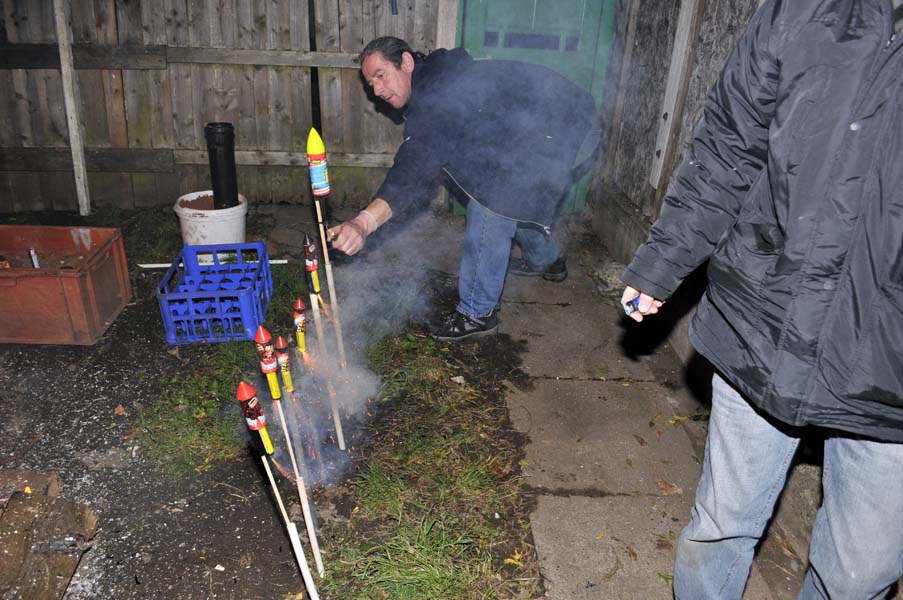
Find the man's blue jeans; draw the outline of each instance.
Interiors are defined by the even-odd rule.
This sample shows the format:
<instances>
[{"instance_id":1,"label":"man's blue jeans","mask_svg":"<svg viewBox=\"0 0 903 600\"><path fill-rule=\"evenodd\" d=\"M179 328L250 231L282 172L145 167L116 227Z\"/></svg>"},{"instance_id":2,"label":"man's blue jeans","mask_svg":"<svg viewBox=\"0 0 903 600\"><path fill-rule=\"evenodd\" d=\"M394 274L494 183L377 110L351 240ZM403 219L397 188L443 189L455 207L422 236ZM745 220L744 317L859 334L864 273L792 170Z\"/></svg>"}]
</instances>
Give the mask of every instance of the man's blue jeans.
<instances>
[{"instance_id":1,"label":"man's blue jeans","mask_svg":"<svg viewBox=\"0 0 903 600\"><path fill-rule=\"evenodd\" d=\"M741 599L750 570L754 551L775 506L800 439L777 427L757 413L738 392L717 375L713 380L713 400L704 464L690 523L680 534L674 578L675 597L681 600ZM903 496L898 485L903 474L903 444L883 443L848 437L830 437L824 442L823 503L816 516L809 553L810 566L798 598L808 600L832 598L847 600L881 598L903 572Z\"/></svg>"},{"instance_id":2,"label":"man's blue jeans","mask_svg":"<svg viewBox=\"0 0 903 600\"><path fill-rule=\"evenodd\" d=\"M502 293L513 241L520 245L524 260L535 269L544 270L558 258L558 247L554 238L537 227L532 227L493 212L471 199L467 205L467 223L459 274L459 297L458 312L471 317L481 318L490 315L497 305Z\"/></svg>"}]
</instances>

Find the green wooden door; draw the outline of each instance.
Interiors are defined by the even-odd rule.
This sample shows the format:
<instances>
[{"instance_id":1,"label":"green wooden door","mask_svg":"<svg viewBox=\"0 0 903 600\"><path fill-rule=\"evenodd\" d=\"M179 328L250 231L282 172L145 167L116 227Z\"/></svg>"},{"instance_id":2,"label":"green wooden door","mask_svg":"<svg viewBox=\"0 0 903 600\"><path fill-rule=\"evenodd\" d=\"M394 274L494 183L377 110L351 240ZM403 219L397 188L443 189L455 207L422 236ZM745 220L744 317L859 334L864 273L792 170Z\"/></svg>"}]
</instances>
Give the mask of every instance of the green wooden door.
<instances>
[{"instance_id":1,"label":"green wooden door","mask_svg":"<svg viewBox=\"0 0 903 600\"><path fill-rule=\"evenodd\" d=\"M466 49L476 58L489 58L515 60L543 65L555 70L590 91L596 102L597 110L600 105L611 40L615 4L615 0L459 0L458 44ZM578 212L583 209L590 175L574 186L565 204L564 212Z\"/></svg>"}]
</instances>

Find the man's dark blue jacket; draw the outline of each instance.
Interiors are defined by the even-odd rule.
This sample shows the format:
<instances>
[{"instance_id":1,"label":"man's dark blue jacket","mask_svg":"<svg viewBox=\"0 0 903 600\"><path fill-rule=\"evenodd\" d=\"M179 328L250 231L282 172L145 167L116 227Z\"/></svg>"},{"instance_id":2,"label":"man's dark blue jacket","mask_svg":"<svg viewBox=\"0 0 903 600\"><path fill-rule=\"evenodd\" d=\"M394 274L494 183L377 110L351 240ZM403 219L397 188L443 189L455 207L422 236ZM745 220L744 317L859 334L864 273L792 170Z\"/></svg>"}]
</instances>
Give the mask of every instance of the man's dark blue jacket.
<instances>
[{"instance_id":1,"label":"man's dark blue jacket","mask_svg":"<svg viewBox=\"0 0 903 600\"><path fill-rule=\"evenodd\" d=\"M435 196L443 171L473 200L506 217L550 227L571 184L578 151L590 130L598 126L593 100L588 92L551 70L540 66L510 61L487 60L475 61L464 49L440 50L416 62L412 78L412 93L405 110L404 141L396 155L394 164L376 195L388 202L395 214L403 214L424 206Z\"/></svg>"}]
</instances>

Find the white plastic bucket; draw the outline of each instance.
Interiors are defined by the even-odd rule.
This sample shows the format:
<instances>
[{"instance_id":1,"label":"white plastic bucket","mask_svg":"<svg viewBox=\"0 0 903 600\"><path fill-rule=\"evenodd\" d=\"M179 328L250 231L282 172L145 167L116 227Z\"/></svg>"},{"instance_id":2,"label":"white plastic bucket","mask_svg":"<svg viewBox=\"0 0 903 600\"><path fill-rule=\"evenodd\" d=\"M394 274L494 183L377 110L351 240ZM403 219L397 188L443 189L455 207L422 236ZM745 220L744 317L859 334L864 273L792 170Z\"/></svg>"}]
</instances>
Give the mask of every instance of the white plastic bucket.
<instances>
[{"instance_id":1,"label":"white plastic bucket","mask_svg":"<svg viewBox=\"0 0 903 600\"><path fill-rule=\"evenodd\" d=\"M245 198L242 194L238 194L239 205L224 209L198 209L191 206L192 202L205 195L210 196L212 206L213 190L206 190L180 196L175 205L174 209L179 218L183 243L191 245L227 244L245 243L247 203Z\"/></svg>"}]
</instances>

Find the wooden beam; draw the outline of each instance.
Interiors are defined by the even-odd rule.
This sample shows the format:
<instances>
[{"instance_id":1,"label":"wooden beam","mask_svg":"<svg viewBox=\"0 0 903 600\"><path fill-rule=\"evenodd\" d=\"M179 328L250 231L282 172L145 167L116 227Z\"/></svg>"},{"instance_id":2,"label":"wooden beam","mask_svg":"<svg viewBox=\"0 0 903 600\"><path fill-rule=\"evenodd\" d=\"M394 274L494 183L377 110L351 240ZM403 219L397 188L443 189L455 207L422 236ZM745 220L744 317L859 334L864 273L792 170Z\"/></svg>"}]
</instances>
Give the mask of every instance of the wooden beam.
<instances>
[{"instance_id":1,"label":"wooden beam","mask_svg":"<svg viewBox=\"0 0 903 600\"><path fill-rule=\"evenodd\" d=\"M72 44L73 65L75 69L165 69L167 65L166 58L166 48L162 46L112 45L85 44ZM59 47L55 44L2 44L0 48L0 68L9 69L60 69Z\"/></svg>"},{"instance_id":2,"label":"wooden beam","mask_svg":"<svg viewBox=\"0 0 903 600\"><path fill-rule=\"evenodd\" d=\"M209 165L209 158L206 150L182 150L139 148L85 148L85 169L90 172L124 173L173 173L176 165ZM71 171L73 163L69 150L62 148L0 148L0 172L44 172ZM236 164L244 166L277 166L304 167L308 165L306 153L283 151L235 151ZM392 166L394 158L393 154L329 153L329 165L339 167L385 168Z\"/></svg>"},{"instance_id":3,"label":"wooden beam","mask_svg":"<svg viewBox=\"0 0 903 600\"><path fill-rule=\"evenodd\" d=\"M268 50L213 48L167 47L167 59L169 63L218 64L309 67L359 68L355 61L357 55L353 53L329 52L312 52L288 50Z\"/></svg>"},{"instance_id":4,"label":"wooden beam","mask_svg":"<svg viewBox=\"0 0 903 600\"><path fill-rule=\"evenodd\" d=\"M686 97L687 87L692 70L695 42L705 5L705 0L682 0L680 9L664 98L660 114L661 118L649 180L652 187L659 191L671 174L665 172L665 166L671 163L670 159L674 152L681 122L681 115Z\"/></svg>"},{"instance_id":5,"label":"wooden beam","mask_svg":"<svg viewBox=\"0 0 903 600\"><path fill-rule=\"evenodd\" d=\"M438 12L437 21L436 48L452 48L456 46L457 38L457 30L458 0L438 0Z\"/></svg>"},{"instance_id":6,"label":"wooden beam","mask_svg":"<svg viewBox=\"0 0 903 600\"><path fill-rule=\"evenodd\" d=\"M85 153L85 170L92 172L119 172L172 173L174 169L173 151L169 149L113 148L86 148ZM73 163L71 153L65 148L0 148L0 171L29 172L72 171Z\"/></svg>"},{"instance_id":7,"label":"wooden beam","mask_svg":"<svg viewBox=\"0 0 903 600\"><path fill-rule=\"evenodd\" d=\"M274 151L235 151L235 160L237 165L250 166L308 166L306 153L302 152ZM394 155L388 154L369 154L329 153L328 160L330 166L343 167L354 167L377 168L392 167ZM187 164L204 165L209 164L208 153L204 150L174 150L174 164Z\"/></svg>"},{"instance_id":8,"label":"wooden beam","mask_svg":"<svg viewBox=\"0 0 903 600\"><path fill-rule=\"evenodd\" d=\"M69 4L67 0L54 0L54 12L57 38L59 46L62 80L70 147L73 165L79 209L79 213L83 216L90 214L90 201L85 164L81 121L78 109L80 103L77 80L74 76L71 47Z\"/></svg>"},{"instance_id":9,"label":"wooden beam","mask_svg":"<svg viewBox=\"0 0 903 600\"><path fill-rule=\"evenodd\" d=\"M171 63L317 67L325 67L358 69L355 53L215 48L209 48L121 45L76 44L71 46L74 69L107 69L153 70L166 69ZM54 44L1 44L0 49L0 69L60 69L60 60L58 46Z\"/></svg>"}]
</instances>

